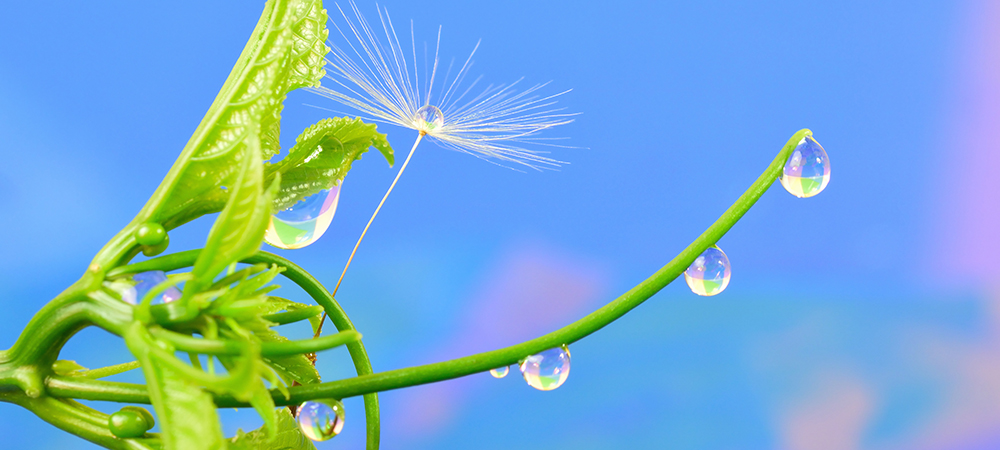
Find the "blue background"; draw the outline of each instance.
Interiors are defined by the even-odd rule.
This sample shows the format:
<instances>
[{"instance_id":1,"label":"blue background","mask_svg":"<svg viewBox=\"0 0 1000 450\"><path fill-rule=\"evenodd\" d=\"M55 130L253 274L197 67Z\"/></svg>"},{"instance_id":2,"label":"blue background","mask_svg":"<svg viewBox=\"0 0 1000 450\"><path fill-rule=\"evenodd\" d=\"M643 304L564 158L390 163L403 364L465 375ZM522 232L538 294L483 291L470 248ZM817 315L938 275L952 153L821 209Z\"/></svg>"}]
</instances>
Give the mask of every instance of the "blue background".
<instances>
[{"instance_id":1,"label":"blue background","mask_svg":"<svg viewBox=\"0 0 1000 450\"><path fill-rule=\"evenodd\" d=\"M488 82L552 82L549 92L574 89L558 101L578 120L552 131L577 149L556 149L553 156L569 163L557 171L521 173L423 143L370 231L338 296L364 337L376 371L427 363L519 342L567 324L640 282L688 244L746 189L794 131L808 126L830 154L834 174L827 190L811 200L796 199L776 185L719 244L733 261L733 279L727 291L714 298L697 298L678 281L621 320L573 346L573 372L565 385L552 393L532 390L515 374L497 381L485 374L383 395L383 449L547 448L552 449L674 448L679 449L991 448L1000 444L1000 341L995 314L1000 266L987 262L965 271L962 253L941 240L979 243L982 253L1000 249L989 237L965 235L947 217L978 221L993 218L949 212L948 206L977 193L946 188L967 173L961 164L991 166L974 158L994 148L957 150L954 137L976 133L961 127L962 112L977 111L976 73L993 54L980 48L1000 16L985 2L766 2L384 2L396 23L415 23L418 42L432 40L442 24L442 58L462 60L481 38L472 73ZM0 343L11 344L32 314L81 274L93 254L136 213L158 184L217 93L257 20L262 2L7 2L0 34L0 285ZM356 164L345 185L337 216L323 240L307 248L284 253L332 287L364 223L395 174L374 152ZM90 444L53 429L18 406L1 404L0 436L10 448L93 448ZM90 328L69 343L62 356L93 368L131 358L119 339ZM287 149L301 129L326 116L331 100L296 91L285 101L282 142ZM319 448L362 448L363 434L361 401L349 399L346 432ZM206 218L171 233L172 250L200 247L212 219ZM319 367L326 380L352 375L346 352L322 353ZM252 411L222 411L227 433L260 426ZM415 132L380 124L399 153L410 147ZM363 1L359 7L374 21L375 5ZM117 378L139 382L138 373Z\"/></svg>"}]
</instances>

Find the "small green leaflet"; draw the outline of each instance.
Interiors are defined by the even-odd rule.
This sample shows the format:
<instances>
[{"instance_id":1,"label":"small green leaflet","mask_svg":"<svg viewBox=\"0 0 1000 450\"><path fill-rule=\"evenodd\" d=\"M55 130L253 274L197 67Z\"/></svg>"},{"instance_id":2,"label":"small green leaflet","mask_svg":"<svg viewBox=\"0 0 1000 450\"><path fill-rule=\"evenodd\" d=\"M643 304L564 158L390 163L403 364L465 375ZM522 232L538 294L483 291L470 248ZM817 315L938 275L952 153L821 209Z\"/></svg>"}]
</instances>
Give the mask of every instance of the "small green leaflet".
<instances>
[{"instance_id":1,"label":"small green leaflet","mask_svg":"<svg viewBox=\"0 0 1000 450\"><path fill-rule=\"evenodd\" d=\"M262 167L256 138L251 136L243 153L242 167L236 184L225 207L214 223L205 246L195 263L192 272L195 278L185 286L184 293L186 299L204 288L212 285L215 277L232 263L253 255L259 248L271 214L271 203L277 183L265 192L262 188Z\"/></svg>"},{"instance_id":2,"label":"small green leaflet","mask_svg":"<svg viewBox=\"0 0 1000 450\"><path fill-rule=\"evenodd\" d=\"M89 369L79 364L74 360L57 360L52 365L52 369L55 374L63 376L74 376Z\"/></svg>"},{"instance_id":3,"label":"small green leaflet","mask_svg":"<svg viewBox=\"0 0 1000 450\"><path fill-rule=\"evenodd\" d=\"M294 381L303 385L320 383L320 376L314 365L303 355L289 355L291 356L269 357L263 357L264 361L273 368L287 385L292 385ZM289 340L271 329L264 331L255 331L255 335L263 342L286 342Z\"/></svg>"},{"instance_id":4,"label":"small green leaflet","mask_svg":"<svg viewBox=\"0 0 1000 450\"><path fill-rule=\"evenodd\" d=\"M353 119L345 117L324 119L303 131L285 158L278 162L266 165L265 178L269 181L280 175L281 181L280 189L274 200L274 210L278 211L291 206L302 199L340 183L351 168L353 162L359 159L370 147L374 147L381 152L391 166L394 162L394 153L384 134L378 133L374 124L367 124L357 118Z\"/></svg>"}]
</instances>

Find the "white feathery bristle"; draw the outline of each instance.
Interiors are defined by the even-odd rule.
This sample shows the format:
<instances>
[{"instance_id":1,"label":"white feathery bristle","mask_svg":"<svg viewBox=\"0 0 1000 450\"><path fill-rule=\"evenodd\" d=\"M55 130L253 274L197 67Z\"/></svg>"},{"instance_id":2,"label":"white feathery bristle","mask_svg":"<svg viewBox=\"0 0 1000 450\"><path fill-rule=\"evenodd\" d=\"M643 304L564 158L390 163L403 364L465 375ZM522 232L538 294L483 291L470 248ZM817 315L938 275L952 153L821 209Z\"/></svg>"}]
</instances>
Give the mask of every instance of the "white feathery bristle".
<instances>
[{"instance_id":1,"label":"white feathery bristle","mask_svg":"<svg viewBox=\"0 0 1000 450\"><path fill-rule=\"evenodd\" d=\"M436 140L442 147L467 153L503 165L514 163L535 169L557 167L561 162L542 155L548 152L532 148L543 147L566 147L546 142L554 139L537 137L541 131L571 122L575 115L555 106L557 98L569 90L545 96L539 92L549 83L535 85L519 91L520 79L512 83L486 87L478 94L471 94L478 83L478 78L463 89L462 84L471 68L478 43L453 78L450 67L442 80L438 76L441 30L439 26L433 61L424 61L424 75L420 75L412 21L410 33L411 47L409 54L404 51L387 10L376 6L380 20L375 28L369 23L352 0L348 12L336 4L344 23L331 20L329 67L326 85L309 89L352 109L364 119L397 125L419 131ZM417 117L418 109L429 105L437 106L445 117L440 125L422 123Z\"/></svg>"}]
</instances>

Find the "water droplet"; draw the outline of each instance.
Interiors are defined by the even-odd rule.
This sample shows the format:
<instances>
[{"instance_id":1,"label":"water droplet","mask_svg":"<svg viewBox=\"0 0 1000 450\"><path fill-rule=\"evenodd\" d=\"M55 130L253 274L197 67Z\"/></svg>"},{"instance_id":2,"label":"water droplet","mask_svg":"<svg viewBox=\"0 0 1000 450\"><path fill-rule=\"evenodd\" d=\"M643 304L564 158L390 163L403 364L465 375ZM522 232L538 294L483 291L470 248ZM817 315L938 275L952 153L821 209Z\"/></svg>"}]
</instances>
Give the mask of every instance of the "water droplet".
<instances>
[{"instance_id":1,"label":"water droplet","mask_svg":"<svg viewBox=\"0 0 1000 450\"><path fill-rule=\"evenodd\" d=\"M305 436L314 441L325 441L339 434L343 429L345 417L344 405L335 399L318 400L306 401L299 406L297 419L301 430Z\"/></svg>"},{"instance_id":2,"label":"water droplet","mask_svg":"<svg viewBox=\"0 0 1000 450\"><path fill-rule=\"evenodd\" d=\"M713 296L723 291L727 286L730 280L731 272L730 262L726 254L717 246L712 246L699 255L684 273L685 279L690 289L696 294L703 296Z\"/></svg>"},{"instance_id":3,"label":"water droplet","mask_svg":"<svg viewBox=\"0 0 1000 450\"><path fill-rule=\"evenodd\" d=\"M810 136L805 136L795 148L784 166L783 173L780 179L781 183L786 190L793 195L800 198L808 198L820 193L829 184L831 171L829 158L823 147Z\"/></svg>"},{"instance_id":4,"label":"water droplet","mask_svg":"<svg viewBox=\"0 0 1000 450\"><path fill-rule=\"evenodd\" d=\"M117 281L103 282L104 286L118 294L122 301L134 305L138 304L137 292L135 286L124 280L115 280Z\"/></svg>"},{"instance_id":5,"label":"water droplet","mask_svg":"<svg viewBox=\"0 0 1000 450\"><path fill-rule=\"evenodd\" d=\"M502 378L506 376L509 372L509 366L505 366L503 367L492 369L490 370L490 374L495 378Z\"/></svg>"},{"instance_id":6,"label":"water droplet","mask_svg":"<svg viewBox=\"0 0 1000 450\"><path fill-rule=\"evenodd\" d=\"M294 205L273 215L265 235L265 240L269 245L283 249L297 249L310 245L320 238L327 230L335 214L337 207L343 182L341 184L307 197Z\"/></svg>"},{"instance_id":7,"label":"water droplet","mask_svg":"<svg viewBox=\"0 0 1000 450\"><path fill-rule=\"evenodd\" d=\"M134 288L136 292L136 301L140 303L147 293L149 293L154 287L169 281L164 271L151 271L140 273L133 275L133 279L136 283ZM181 291L175 286L172 285L163 291L159 298L154 298L152 304L172 302L182 297Z\"/></svg>"},{"instance_id":8,"label":"water droplet","mask_svg":"<svg viewBox=\"0 0 1000 450\"><path fill-rule=\"evenodd\" d=\"M417 110L414 118L416 127L419 131L430 132L444 125L444 116L440 109L432 105L427 105Z\"/></svg>"},{"instance_id":9,"label":"water droplet","mask_svg":"<svg viewBox=\"0 0 1000 450\"><path fill-rule=\"evenodd\" d=\"M563 384L568 377L570 369L570 353L566 346L550 349L534 355L530 355L521 362L519 367L526 382L531 386L539 390L546 391L554 390Z\"/></svg>"}]
</instances>

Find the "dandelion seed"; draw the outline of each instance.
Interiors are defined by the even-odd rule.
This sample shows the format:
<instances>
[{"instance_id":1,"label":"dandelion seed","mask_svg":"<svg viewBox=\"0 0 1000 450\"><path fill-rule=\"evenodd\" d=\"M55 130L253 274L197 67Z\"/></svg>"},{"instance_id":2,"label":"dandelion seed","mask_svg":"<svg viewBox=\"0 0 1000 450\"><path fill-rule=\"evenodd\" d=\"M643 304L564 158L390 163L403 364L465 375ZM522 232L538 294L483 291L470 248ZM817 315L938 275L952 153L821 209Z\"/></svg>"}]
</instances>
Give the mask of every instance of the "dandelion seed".
<instances>
[{"instance_id":1,"label":"dandelion seed","mask_svg":"<svg viewBox=\"0 0 1000 450\"><path fill-rule=\"evenodd\" d=\"M331 53L327 60L329 68L327 79L329 85L311 89L317 93L340 103L369 120L410 128L435 141L442 147L463 152L504 165L513 164L535 169L557 167L561 162L543 155L547 152L536 147L558 147L553 140L537 137L541 131L571 122L575 115L555 106L556 98L570 91L544 96L539 93L549 83L539 84L518 92L522 79L509 84L491 85L472 95L482 78L478 78L463 89L462 84L469 73L479 42L453 77L450 65L443 78L439 78L441 30L439 26L433 62L425 61L423 80L417 57L417 46L412 23L410 28L411 48L405 51L386 9L378 8L379 22L375 28L362 15L354 1L349 3L350 15L338 5L344 24L332 24L344 45L330 41Z\"/></svg>"},{"instance_id":2,"label":"dandelion seed","mask_svg":"<svg viewBox=\"0 0 1000 450\"><path fill-rule=\"evenodd\" d=\"M349 1L349 13L337 4L343 23L332 22L334 30L329 46L327 85L310 90L339 103L368 120L396 125L418 131L418 136L395 178L362 232L333 291L335 295L358 248L368 229L407 166L418 145L425 136L444 148L459 151L505 166L515 165L538 170L557 167L561 162L548 157L540 147L564 147L555 143L555 139L538 137L543 130L571 122L575 115L555 106L557 97L570 91L541 95L548 82L518 91L522 79L509 84L492 85L476 90L481 78L474 79L467 87L462 87L472 65L478 42L453 77L450 65L443 77L439 76L441 30L439 26L432 63L425 60L423 77L418 63L416 42L412 21L410 28L410 48L404 50L387 10L378 7L378 22L375 27L366 20L354 2ZM332 42L338 35L343 45Z\"/></svg>"}]
</instances>

